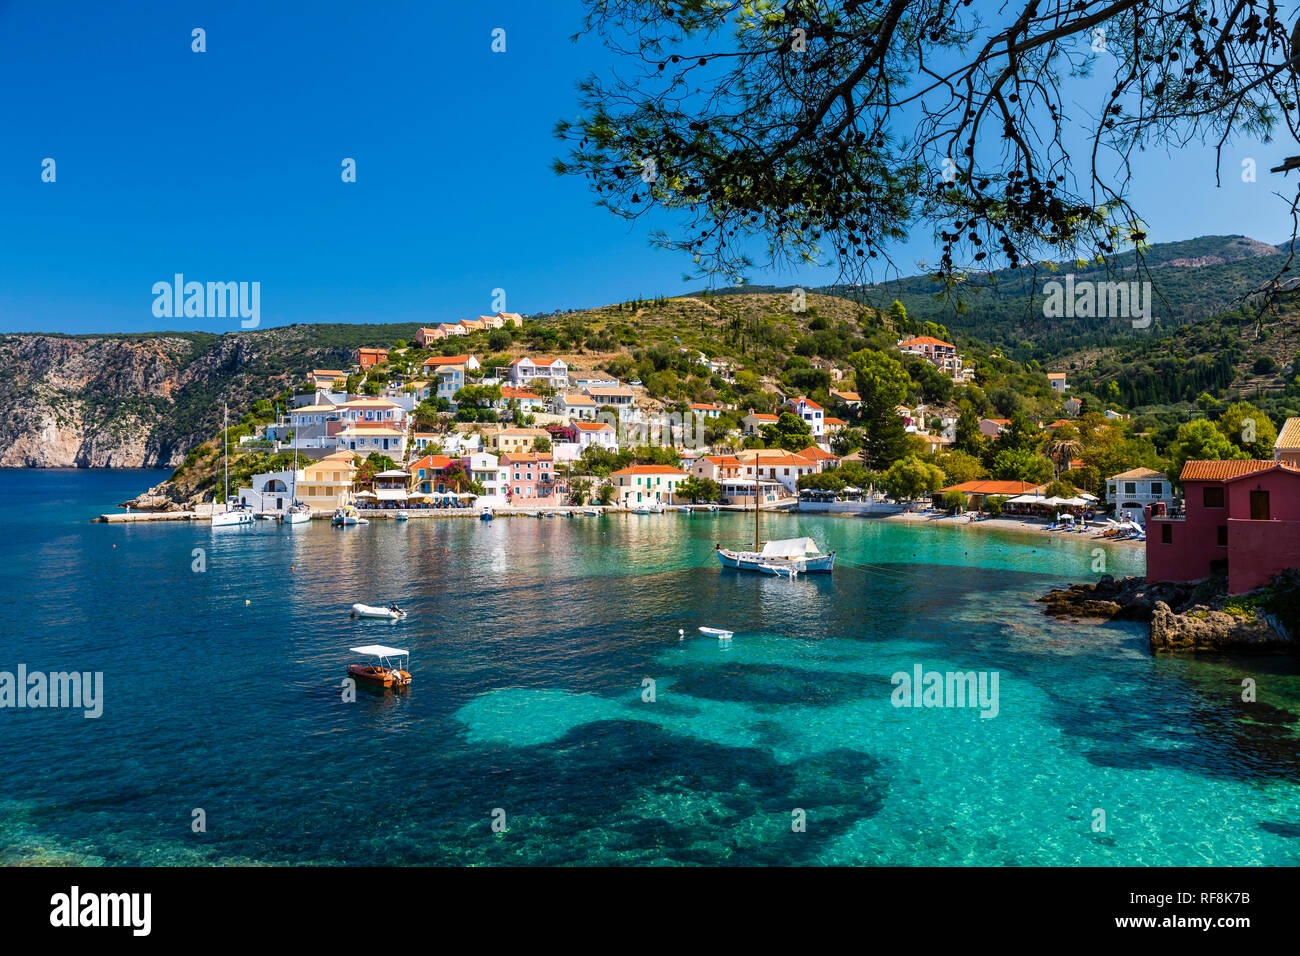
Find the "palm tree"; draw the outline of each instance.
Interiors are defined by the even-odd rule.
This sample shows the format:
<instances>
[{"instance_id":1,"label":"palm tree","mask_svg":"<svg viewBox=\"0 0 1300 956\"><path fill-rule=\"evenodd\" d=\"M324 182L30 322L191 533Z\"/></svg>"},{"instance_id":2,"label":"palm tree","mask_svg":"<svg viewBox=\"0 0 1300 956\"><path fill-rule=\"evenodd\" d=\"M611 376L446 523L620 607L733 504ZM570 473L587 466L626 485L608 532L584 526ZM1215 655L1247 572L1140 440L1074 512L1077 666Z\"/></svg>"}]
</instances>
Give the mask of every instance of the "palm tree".
<instances>
[{"instance_id":1,"label":"palm tree","mask_svg":"<svg viewBox=\"0 0 1300 956\"><path fill-rule=\"evenodd\" d=\"M585 503L592 485L592 480L586 477L576 476L571 479L569 483L571 503L579 506Z\"/></svg>"},{"instance_id":2,"label":"palm tree","mask_svg":"<svg viewBox=\"0 0 1300 956\"><path fill-rule=\"evenodd\" d=\"M1082 443L1076 439L1057 439L1048 443L1047 450L1049 456L1057 467L1056 474L1058 478L1062 470L1069 470L1069 464L1077 453L1083 448Z\"/></svg>"}]
</instances>

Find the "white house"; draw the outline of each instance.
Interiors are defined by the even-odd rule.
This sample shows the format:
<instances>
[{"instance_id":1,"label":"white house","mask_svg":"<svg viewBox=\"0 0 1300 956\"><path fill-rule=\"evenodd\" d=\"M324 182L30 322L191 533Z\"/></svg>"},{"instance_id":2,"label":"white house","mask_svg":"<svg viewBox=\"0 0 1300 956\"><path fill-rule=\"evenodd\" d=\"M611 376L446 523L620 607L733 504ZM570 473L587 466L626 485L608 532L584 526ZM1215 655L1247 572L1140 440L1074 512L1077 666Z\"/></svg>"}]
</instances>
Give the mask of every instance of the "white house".
<instances>
[{"instance_id":1,"label":"white house","mask_svg":"<svg viewBox=\"0 0 1300 956\"><path fill-rule=\"evenodd\" d=\"M504 507L507 503L506 493L509 483L509 469L501 465L497 456L484 452L477 452L461 459L472 480L483 486L485 493L474 502L481 507Z\"/></svg>"},{"instance_id":2,"label":"white house","mask_svg":"<svg viewBox=\"0 0 1300 956\"><path fill-rule=\"evenodd\" d=\"M446 364L433 367L430 371L437 383L436 397L446 400L454 406L456 393L465 385L465 366L460 364Z\"/></svg>"},{"instance_id":3,"label":"white house","mask_svg":"<svg viewBox=\"0 0 1300 956\"><path fill-rule=\"evenodd\" d=\"M407 433L404 427L382 422L376 423L358 422L346 426L334 436L336 447L352 451L363 457L371 453L381 453L400 461L406 450Z\"/></svg>"},{"instance_id":4,"label":"white house","mask_svg":"<svg viewBox=\"0 0 1300 956\"><path fill-rule=\"evenodd\" d=\"M690 403L689 410L694 413L708 418L715 419L721 416L726 410L723 406L709 403Z\"/></svg>"},{"instance_id":5,"label":"white house","mask_svg":"<svg viewBox=\"0 0 1300 956\"><path fill-rule=\"evenodd\" d=\"M1174 498L1171 486L1165 474L1146 468L1137 468L1107 478L1107 499L1115 507L1118 518L1138 521L1142 524L1145 506L1164 501L1167 510L1171 508Z\"/></svg>"},{"instance_id":6,"label":"white house","mask_svg":"<svg viewBox=\"0 0 1300 956\"><path fill-rule=\"evenodd\" d=\"M1066 381L1067 373L1061 372L1048 372L1047 377L1052 389L1057 392L1063 393L1068 389L1068 385Z\"/></svg>"},{"instance_id":7,"label":"white house","mask_svg":"<svg viewBox=\"0 0 1300 956\"><path fill-rule=\"evenodd\" d=\"M541 359L537 360L524 356L511 362L507 369L506 376L515 387L522 386L536 380L541 380L555 387L564 387L568 385L568 365L560 359Z\"/></svg>"},{"instance_id":8,"label":"white house","mask_svg":"<svg viewBox=\"0 0 1300 956\"><path fill-rule=\"evenodd\" d=\"M551 406L552 411L570 421L581 419L592 420L596 418L598 407L596 403L590 396L580 393L559 393L552 399Z\"/></svg>"},{"instance_id":9,"label":"white house","mask_svg":"<svg viewBox=\"0 0 1300 956\"><path fill-rule=\"evenodd\" d=\"M615 378L606 376L597 376L589 374L581 377L576 376L572 378L572 383L575 388L582 391L592 388L606 387L607 388L618 388L621 384L619 380Z\"/></svg>"},{"instance_id":10,"label":"white house","mask_svg":"<svg viewBox=\"0 0 1300 956\"><path fill-rule=\"evenodd\" d=\"M615 429L606 422L599 422L577 421L572 424L577 433L577 441L580 451L593 444L611 451L617 451L617 437Z\"/></svg>"},{"instance_id":11,"label":"white house","mask_svg":"<svg viewBox=\"0 0 1300 956\"><path fill-rule=\"evenodd\" d=\"M406 410L398 404L387 399L375 397L365 397L352 399L334 407L334 418L347 424L366 423L388 423L401 428L406 418Z\"/></svg>"},{"instance_id":12,"label":"white house","mask_svg":"<svg viewBox=\"0 0 1300 956\"><path fill-rule=\"evenodd\" d=\"M761 436L761 429L763 425L776 425L779 416L772 414L751 412L741 420L742 428L742 434L746 436Z\"/></svg>"},{"instance_id":13,"label":"white house","mask_svg":"<svg viewBox=\"0 0 1300 956\"><path fill-rule=\"evenodd\" d=\"M254 511L281 514L286 513L293 504L293 490L302 476L301 471L296 475L291 469L273 472L254 474L251 478L252 488L238 488L238 499L240 503L251 507Z\"/></svg>"},{"instance_id":14,"label":"white house","mask_svg":"<svg viewBox=\"0 0 1300 956\"><path fill-rule=\"evenodd\" d=\"M611 406L621 413L634 407L635 403L635 393L631 388L623 386L599 387L589 387L584 390L588 396L600 406Z\"/></svg>"},{"instance_id":15,"label":"white house","mask_svg":"<svg viewBox=\"0 0 1300 956\"><path fill-rule=\"evenodd\" d=\"M545 409L545 398L525 388L518 388L506 385L501 386L502 397L495 405L501 410L506 409L512 400L518 403L519 410L526 413L534 413Z\"/></svg>"},{"instance_id":16,"label":"white house","mask_svg":"<svg viewBox=\"0 0 1300 956\"><path fill-rule=\"evenodd\" d=\"M824 424L825 412L822 406L805 397L789 401L786 406L797 416L809 425L811 429L811 433L814 438L820 438L824 436Z\"/></svg>"},{"instance_id":17,"label":"white house","mask_svg":"<svg viewBox=\"0 0 1300 956\"><path fill-rule=\"evenodd\" d=\"M635 465L611 473L609 477L617 491L617 500L624 508L647 504L674 503L676 491L682 481L689 477L687 473L671 466L648 465Z\"/></svg>"}]
</instances>

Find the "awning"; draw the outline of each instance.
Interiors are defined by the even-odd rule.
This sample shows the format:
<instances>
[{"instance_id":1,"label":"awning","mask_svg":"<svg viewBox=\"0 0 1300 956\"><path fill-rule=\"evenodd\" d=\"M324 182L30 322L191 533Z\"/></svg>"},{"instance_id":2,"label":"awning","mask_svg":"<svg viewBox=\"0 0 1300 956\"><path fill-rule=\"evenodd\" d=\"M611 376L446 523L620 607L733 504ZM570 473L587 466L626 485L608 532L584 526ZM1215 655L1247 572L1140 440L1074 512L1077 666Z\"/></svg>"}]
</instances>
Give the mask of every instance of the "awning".
<instances>
[{"instance_id":1,"label":"awning","mask_svg":"<svg viewBox=\"0 0 1300 956\"><path fill-rule=\"evenodd\" d=\"M350 648L351 652L367 656L387 657L402 656L409 656L408 650L391 647L383 645L368 645L364 646Z\"/></svg>"},{"instance_id":2,"label":"awning","mask_svg":"<svg viewBox=\"0 0 1300 956\"><path fill-rule=\"evenodd\" d=\"M807 554L819 552L817 546L811 537L801 537L803 538L786 539L770 541L763 546L761 554L767 557L802 557Z\"/></svg>"}]
</instances>

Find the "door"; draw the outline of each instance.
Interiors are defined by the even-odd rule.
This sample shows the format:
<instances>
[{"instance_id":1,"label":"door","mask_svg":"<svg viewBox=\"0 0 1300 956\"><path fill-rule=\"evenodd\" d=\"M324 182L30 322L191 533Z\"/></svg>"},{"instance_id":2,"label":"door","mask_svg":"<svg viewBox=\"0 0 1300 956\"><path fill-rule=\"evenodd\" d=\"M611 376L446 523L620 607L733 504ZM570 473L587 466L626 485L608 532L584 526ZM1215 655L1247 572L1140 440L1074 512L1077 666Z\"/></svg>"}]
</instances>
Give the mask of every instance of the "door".
<instances>
[{"instance_id":1,"label":"door","mask_svg":"<svg viewBox=\"0 0 1300 956\"><path fill-rule=\"evenodd\" d=\"M1269 492L1265 490L1251 490L1250 495L1250 520L1270 520L1270 513Z\"/></svg>"}]
</instances>

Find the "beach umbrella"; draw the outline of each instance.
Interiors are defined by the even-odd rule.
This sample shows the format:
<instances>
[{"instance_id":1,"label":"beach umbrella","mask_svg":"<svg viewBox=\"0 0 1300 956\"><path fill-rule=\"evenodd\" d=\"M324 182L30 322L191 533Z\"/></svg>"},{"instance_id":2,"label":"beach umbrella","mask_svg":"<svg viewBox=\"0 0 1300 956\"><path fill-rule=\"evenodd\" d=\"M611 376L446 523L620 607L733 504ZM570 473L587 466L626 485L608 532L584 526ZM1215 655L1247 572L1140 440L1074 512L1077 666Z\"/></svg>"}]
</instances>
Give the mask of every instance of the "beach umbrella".
<instances>
[{"instance_id":1,"label":"beach umbrella","mask_svg":"<svg viewBox=\"0 0 1300 956\"><path fill-rule=\"evenodd\" d=\"M357 498L375 498L376 496L374 492L368 491L361 491L354 496Z\"/></svg>"}]
</instances>

